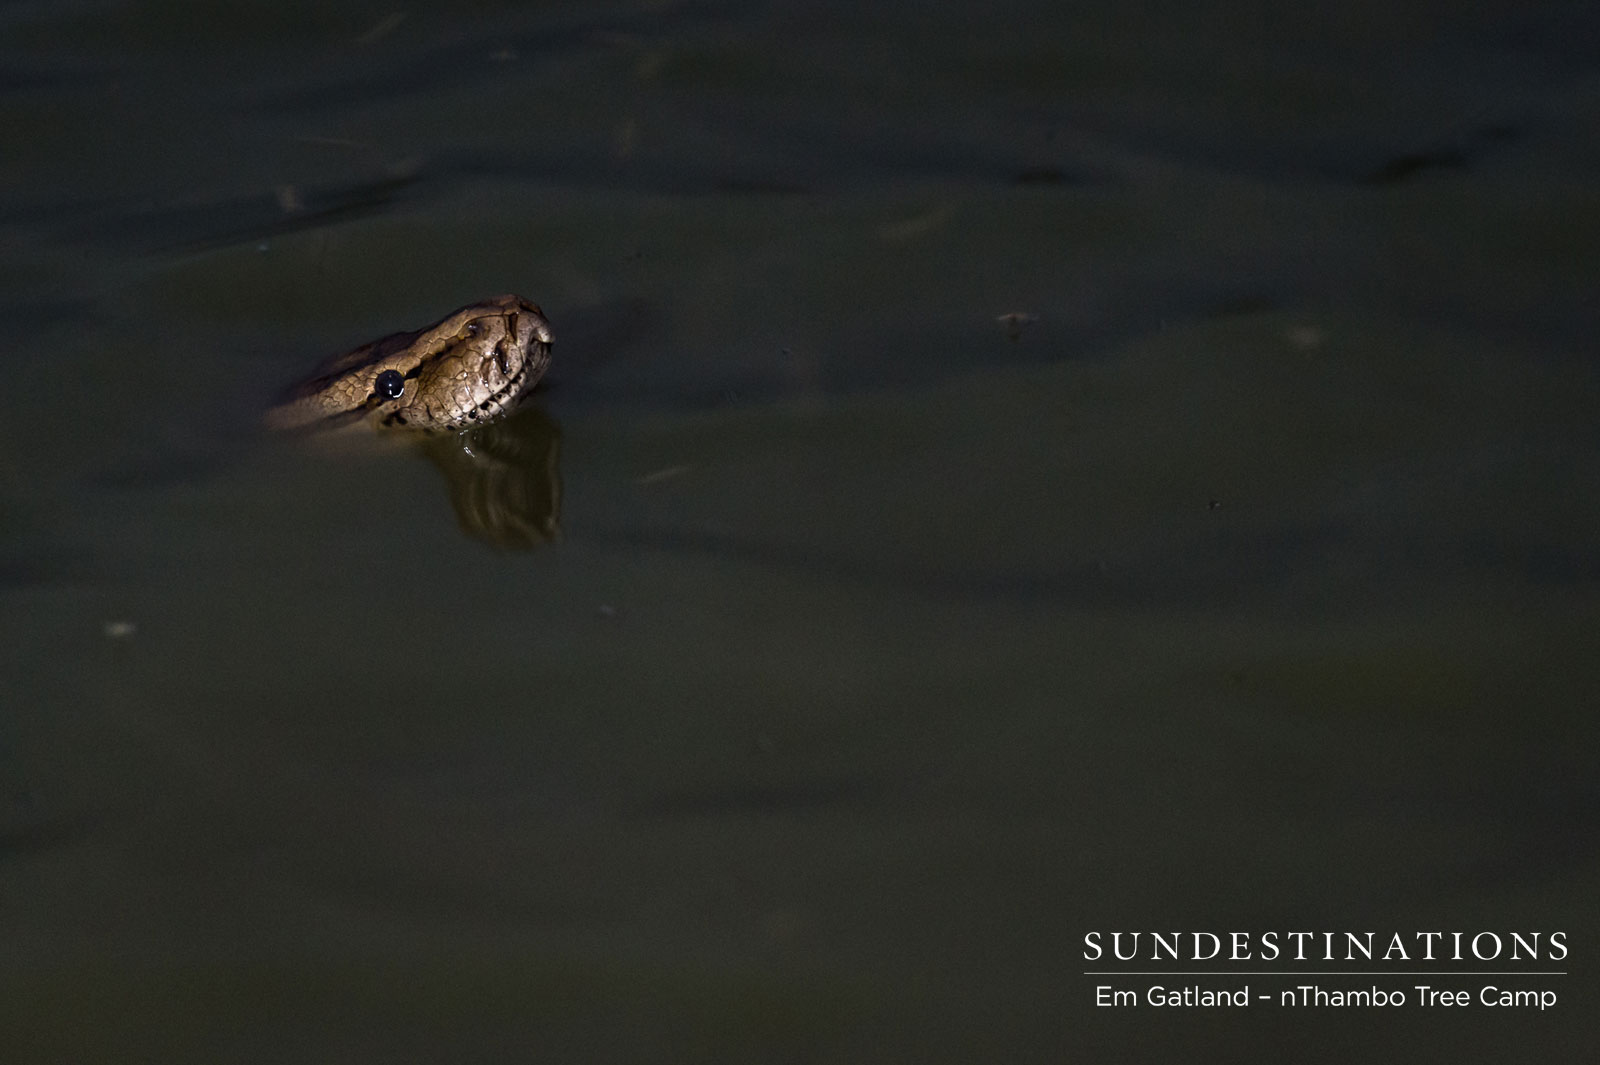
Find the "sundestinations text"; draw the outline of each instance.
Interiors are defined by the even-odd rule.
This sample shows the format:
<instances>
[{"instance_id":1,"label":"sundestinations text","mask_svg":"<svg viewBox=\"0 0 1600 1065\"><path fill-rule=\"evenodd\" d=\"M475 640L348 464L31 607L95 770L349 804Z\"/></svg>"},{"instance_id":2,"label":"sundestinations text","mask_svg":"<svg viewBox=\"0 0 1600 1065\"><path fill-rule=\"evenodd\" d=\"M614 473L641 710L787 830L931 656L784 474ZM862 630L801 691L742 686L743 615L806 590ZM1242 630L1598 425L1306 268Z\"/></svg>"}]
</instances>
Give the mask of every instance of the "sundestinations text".
<instances>
[{"instance_id":1,"label":"sundestinations text","mask_svg":"<svg viewBox=\"0 0 1600 1065\"><path fill-rule=\"evenodd\" d=\"M1085 934L1083 958L1087 961L1181 961L1244 960L1399 961L1472 960L1485 961L1562 961L1568 952L1565 932L1452 932L1434 931L1405 933L1349 932L1107 932L1093 931Z\"/></svg>"}]
</instances>

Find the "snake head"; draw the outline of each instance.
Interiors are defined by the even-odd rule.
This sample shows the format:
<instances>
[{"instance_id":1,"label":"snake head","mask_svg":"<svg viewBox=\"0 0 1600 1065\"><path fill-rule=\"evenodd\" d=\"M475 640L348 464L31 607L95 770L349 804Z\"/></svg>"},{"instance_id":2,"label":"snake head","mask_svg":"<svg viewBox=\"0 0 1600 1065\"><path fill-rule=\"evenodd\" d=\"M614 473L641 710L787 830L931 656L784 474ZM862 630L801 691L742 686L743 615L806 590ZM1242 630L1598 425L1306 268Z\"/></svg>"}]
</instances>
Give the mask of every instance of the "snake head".
<instances>
[{"instance_id":1,"label":"snake head","mask_svg":"<svg viewBox=\"0 0 1600 1065\"><path fill-rule=\"evenodd\" d=\"M264 421L271 428L309 430L364 421L378 428L429 431L460 430L487 422L516 407L543 375L549 364L554 333L538 306L513 294L462 307L427 329L388 336L328 362L312 376L292 387L284 401L268 411Z\"/></svg>"}]
</instances>

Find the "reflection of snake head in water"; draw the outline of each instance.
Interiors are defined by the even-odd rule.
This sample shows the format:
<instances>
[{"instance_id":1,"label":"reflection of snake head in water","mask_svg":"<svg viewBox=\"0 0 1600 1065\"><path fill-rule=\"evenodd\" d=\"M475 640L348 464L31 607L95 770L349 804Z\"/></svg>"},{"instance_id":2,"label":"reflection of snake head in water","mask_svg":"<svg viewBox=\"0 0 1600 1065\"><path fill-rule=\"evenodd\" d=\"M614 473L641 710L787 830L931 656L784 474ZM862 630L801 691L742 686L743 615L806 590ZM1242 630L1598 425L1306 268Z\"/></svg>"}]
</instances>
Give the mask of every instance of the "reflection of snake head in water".
<instances>
[{"instance_id":1,"label":"reflection of snake head in water","mask_svg":"<svg viewBox=\"0 0 1600 1065\"><path fill-rule=\"evenodd\" d=\"M364 421L375 427L429 431L466 429L492 420L514 408L543 375L549 364L553 333L538 306L511 294L459 309L427 329L385 337L326 363L314 376L295 386L281 404L266 412L265 423L274 429L318 429Z\"/></svg>"}]
</instances>

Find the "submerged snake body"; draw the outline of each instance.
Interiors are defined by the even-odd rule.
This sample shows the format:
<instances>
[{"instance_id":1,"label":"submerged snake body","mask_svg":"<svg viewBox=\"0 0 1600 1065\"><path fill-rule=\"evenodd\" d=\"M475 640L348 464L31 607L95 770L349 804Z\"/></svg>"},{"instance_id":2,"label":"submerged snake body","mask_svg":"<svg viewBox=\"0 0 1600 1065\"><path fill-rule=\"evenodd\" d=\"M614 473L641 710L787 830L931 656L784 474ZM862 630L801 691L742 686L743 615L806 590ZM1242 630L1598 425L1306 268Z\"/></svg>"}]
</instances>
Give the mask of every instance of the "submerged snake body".
<instances>
[{"instance_id":1,"label":"submerged snake body","mask_svg":"<svg viewBox=\"0 0 1600 1065\"><path fill-rule=\"evenodd\" d=\"M376 428L433 432L464 429L487 422L513 409L547 371L554 334L538 306L512 294L460 308L429 328L385 337L328 362L313 376L292 388L284 400L264 415L268 428L308 430L365 422Z\"/></svg>"}]
</instances>

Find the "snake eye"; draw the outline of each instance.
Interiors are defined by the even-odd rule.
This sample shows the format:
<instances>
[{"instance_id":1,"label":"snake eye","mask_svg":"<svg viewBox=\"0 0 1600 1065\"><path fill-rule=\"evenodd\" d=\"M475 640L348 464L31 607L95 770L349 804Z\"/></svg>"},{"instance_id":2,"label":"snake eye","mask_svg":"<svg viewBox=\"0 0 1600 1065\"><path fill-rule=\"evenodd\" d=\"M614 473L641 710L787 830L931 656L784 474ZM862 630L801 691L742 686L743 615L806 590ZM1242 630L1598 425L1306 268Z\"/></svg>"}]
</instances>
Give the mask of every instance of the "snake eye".
<instances>
[{"instance_id":1,"label":"snake eye","mask_svg":"<svg viewBox=\"0 0 1600 1065\"><path fill-rule=\"evenodd\" d=\"M377 375L373 387L375 395L382 399L389 400L398 398L404 393L404 377L397 371L389 368Z\"/></svg>"},{"instance_id":2,"label":"snake eye","mask_svg":"<svg viewBox=\"0 0 1600 1065\"><path fill-rule=\"evenodd\" d=\"M475 321L467 324L465 328L466 333L470 336L476 337L482 332L482 325Z\"/></svg>"}]
</instances>

